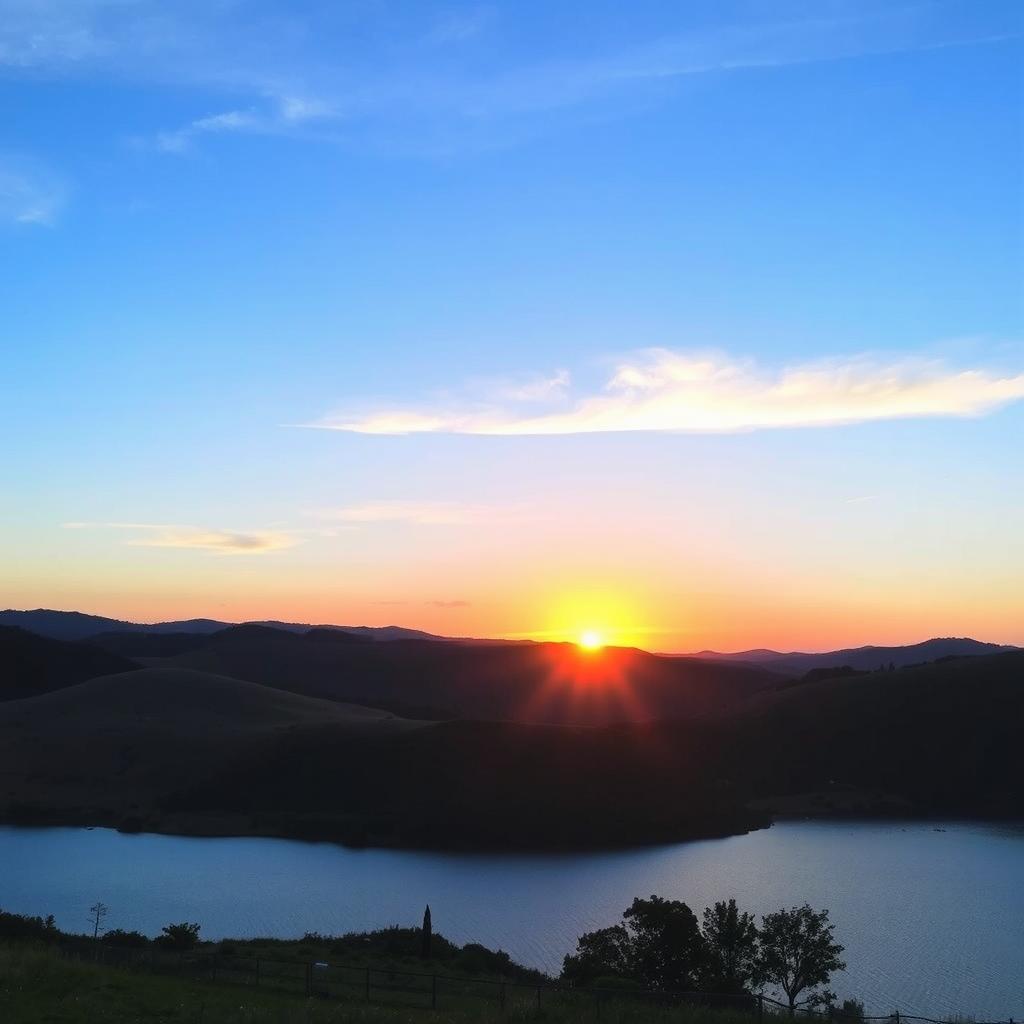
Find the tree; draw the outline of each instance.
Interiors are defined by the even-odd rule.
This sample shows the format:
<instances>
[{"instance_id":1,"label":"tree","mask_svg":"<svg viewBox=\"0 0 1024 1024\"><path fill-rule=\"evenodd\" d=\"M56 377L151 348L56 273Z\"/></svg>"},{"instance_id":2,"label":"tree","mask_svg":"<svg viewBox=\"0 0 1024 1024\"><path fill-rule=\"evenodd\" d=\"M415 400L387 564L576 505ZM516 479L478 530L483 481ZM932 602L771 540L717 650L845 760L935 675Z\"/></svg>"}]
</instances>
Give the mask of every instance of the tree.
<instances>
[{"instance_id":1,"label":"tree","mask_svg":"<svg viewBox=\"0 0 1024 1024\"><path fill-rule=\"evenodd\" d=\"M164 926L161 934L156 941L168 948L181 951L192 949L199 941L200 924L183 922Z\"/></svg>"},{"instance_id":2,"label":"tree","mask_svg":"<svg viewBox=\"0 0 1024 1024\"><path fill-rule=\"evenodd\" d=\"M578 939L576 953L564 957L562 976L565 980L578 984L589 984L600 978L617 977L626 978L631 976L632 970L629 934L624 926L619 924L582 935Z\"/></svg>"},{"instance_id":3,"label":"tree","mask_svg":"<svg viewBox=\"0 0 1024 1024\"><path fill-rule=\"evenodd\" d=\"M701 985L708 991L739 994L748 992L757 975L757 954L758 930L752 914L738 911L735 899L720 901L704 910L703 920L704 960Z\"/></svg>"},{"instance_id":4,"label":"tree","mask_svg":"<svg viewBox=\"0 0 1024 1024\"><path fill-rule=\"evenodd\" d=\"M564 959L562 977L573 982L587 984L598 978L616 977L635 981L647 987L668 991L692 989L695 985L703 958L703 942L696 917L685 903L652 896L647 900L636 898L623 915L624 923L585 934L578 939L577 953Z\"/></svg>"},{"instance_id":5,"label":"tree","mask_svg":"<svg viewBox=\"0 0 1024 1024\"><path fill-rule=\"evenodd\" d=\"M431 952L432 928L430 905L427 905L424 913L421 934L421 957L429 960Z\"/></svg>"},{"instance_id":6,"label":"tree","mask_svg":"<svg viewBox=\"0 0 1024 1024\"><path fill-rule=\"evenodd\" d=\"M763 917L760 932L760 949L757 973L760 979L781 988L787 997L791 1017L797 1005L817 1005L835 1000L833 994L819 987L827 984L832 973L845 969L845 963L839 958L845 947L835 942L833 934L834 926L828 923L828 910L815 912L808 903L803 906L783 909ZM800 994L807 992L806 998L799 1000Z\"/></svg>"},{"instance_id":7,"label":"tree","mask_svg":"<svg viewBox=\"0 0 1024 1024\"><path fill-rule=\"evenodd\" d=\"M89 908L90 914L90 920L93 925L93 935L94 941L98 939L102 922L109 912L109 908L98 900L93 906Z\"/></svg>"},{"instance_id":8,"label":"tree","mask_svg":"<svg viewBox=\"0 0 1024 1024\"><path fill-rule=\"evenodd\" d=\"M623 915L630 934L630 956L634 974L649 987L666 990L685 990L694 988L703 959L703 942L697 920L691 909L683 902L663 899L653 895L647 900L636 898Z\"/></svg>"}]
</instances>

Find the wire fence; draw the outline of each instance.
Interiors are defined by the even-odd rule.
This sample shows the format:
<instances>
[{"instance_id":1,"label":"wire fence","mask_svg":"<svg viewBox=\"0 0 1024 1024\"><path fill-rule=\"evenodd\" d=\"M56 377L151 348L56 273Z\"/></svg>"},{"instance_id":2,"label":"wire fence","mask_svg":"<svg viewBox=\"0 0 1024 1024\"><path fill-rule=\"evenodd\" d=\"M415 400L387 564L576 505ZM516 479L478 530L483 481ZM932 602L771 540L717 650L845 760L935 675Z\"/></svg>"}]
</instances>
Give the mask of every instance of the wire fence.
<instances>
[{"instance_id":1,"label":"wire fence","mask_svg":"<svg viewBox=\"0 0 1024 1024\"><path fill-rule=\"evenodd\" d=\"M506 1014L550 1008L576 1009L600 1020L603 1009L624 1004L654 1008L722 1011L747 1016L753 1022L782 1016L850 1024L865 1022L949 1024L949 1019L903 1014L898 1010L880 1016L844 1013L840 1008L793 1007L767 995L576 986L515 980L458 976L360 964L289 960L194 951L178 952L154 948L138 949L98 945L61 947L65 956L108 966L279 991L300 997L378 1003L436 1010L468 1009L485 1004ZM1019 1024L1011 1017L1006 1020L982 1022L972 1020L970 1024Z\"/></svg>"}]
</instances>

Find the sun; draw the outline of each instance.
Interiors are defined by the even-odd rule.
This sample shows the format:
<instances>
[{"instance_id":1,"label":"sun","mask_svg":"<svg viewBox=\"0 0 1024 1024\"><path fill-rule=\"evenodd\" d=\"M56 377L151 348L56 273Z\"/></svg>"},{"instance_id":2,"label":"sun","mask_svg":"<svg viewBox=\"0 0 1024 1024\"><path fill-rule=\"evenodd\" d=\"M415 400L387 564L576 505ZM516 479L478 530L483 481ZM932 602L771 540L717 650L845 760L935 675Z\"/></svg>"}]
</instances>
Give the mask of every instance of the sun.
<instances>
[{"instance_id":1,"label":"sun","mask_svg":"<svg viewBox=\"0 0 1024 1024\"><path fill-rule=\"evenodd\" d=\"M598 630L592 629L586 629L579 635L577 643L580 648L586 651L595 651L601 649L604 645L604 637Z\"/></svg>"}]
</instances>

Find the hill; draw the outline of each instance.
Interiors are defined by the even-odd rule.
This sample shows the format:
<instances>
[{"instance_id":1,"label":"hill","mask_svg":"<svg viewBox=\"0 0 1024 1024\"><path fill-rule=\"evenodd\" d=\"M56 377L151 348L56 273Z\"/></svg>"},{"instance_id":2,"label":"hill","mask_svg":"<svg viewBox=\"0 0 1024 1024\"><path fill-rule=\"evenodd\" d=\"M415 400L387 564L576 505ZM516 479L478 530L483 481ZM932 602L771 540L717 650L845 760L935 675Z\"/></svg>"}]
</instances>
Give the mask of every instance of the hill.
<instances>
[{"instance_id":1,"label":"hill","mask_svg":"<svg viewBox=\"0 0 1024 1024\"><path fill-rule=\"evenodd\" d=\"M1024 814L1024 762L1019 752L1024 741L1024 651L1013 651L854 676L815 680L759 694L725 726L734 743L749 748L749 756L736 761L743 766L742 782L747 791L765 798L805 793L832 794L832 802L856 809L841 791L859 789L894 796L918 813L1000 816ZM828 810L826 797L817 810Z\"/></svg>"},{"instance_id":2,"label":"hill","mask_svg":"<svg viewBox=\"0 0 1024 1024\"><path fill-rule=\"evenodd\" d=\"M4 778L3 817L20 822L109 824L128 828L191 833L286 835L382 845L551 848L601 846L732 832L762 820L705 788L698 775L677 770L691 758L691 752L651 746L647 728L580 729L469 721L430 724L407 720L376 710L309 698L234 679L173 669L149 669L98 679L46 695L0 705L0 778ZM666 776L671 799L650 780Z\"/></svg>"},{"instance_id":3,"label":"hill","mask_svg":"<svg viewBox=\"0 0 1024 1024\"><path fill-rule=\"evenodd\" d=\"M868 646L817 653L790 652L783 653L765 649L758 649L727 654L711 651L703 651L694 656L709 660L752 664L785 675L798 676L816 669L838 667L847 667L862 671L871 671L891 665L897 668L936 661L942 658L978 656L1016 650L1013 646L982 642L969 638L934 638L917 644L898 646Z\"/></svg>"},{"instance_id":4,"label":"hill","mask_svg":"<svg viewBox=\"0 0 1024 1024\"><path fill-rule=\"evenodd\" d=\"M0 701L8 701L70 686L97 676L131 671L140 667L134 662L119 655L90 645L60 641L38 636L20 628L0 626Z\"/></svg>"},{"instance_id":5,"label":"hill","mask_svg":"<svg viewBox=\"0 0 1024 1024\"><path fill-rule=\"evenodd\" d=\"M203 635L217 632L239 624L203 618L143 624L82 613L46 609L24 610L7 609L0 611L0 625L16 626L47 637L66 640L86 640L100 634L119 633L195 634ZM422 631L392 625L380 627L322 625L282 622L269 620L252 623L280 630L303 633L315 628L341 630L376 640L417 639L445 639Z\"/></svg>"},{"instance_id":6,"label":"hill","mask_svg":"<svg viewBox=\"0 0 1024 1024\"><path fill-rule=\"evenodd\" d=\"M411 707L434 709L433 717L505 720L552 724L597 725L699 715L737 706L754 692L775 684L777 677L757 668L719 664L688 658L664 657L629 648L605 648L596 657L570 644L515 644L402 640L377 645L319 629L303 635L246 625L217 633L198 645L159 663L247 679L306 695L394 708Z\"/></svg>"},{"instance_id":7,"label":"hill","mask_svg":"<svg viewBox=\"0 0 1024 1024\"><path fill-rule=\"evenodd\" d=\"M732 833L767 823L770 813L1024 816L1024 764L1019 755L1024 725L1024 652L1011 652L855 677L810 681L756 694L736 708L700 718L583 727L466 720L428 723L214 675L173 669L151 669L97 679L53 693L0 705L0 814L9 821L101 824L185 833L286 835L374 845L440 848L550 849L610 847Z\"/></svg>"}]
</instances>

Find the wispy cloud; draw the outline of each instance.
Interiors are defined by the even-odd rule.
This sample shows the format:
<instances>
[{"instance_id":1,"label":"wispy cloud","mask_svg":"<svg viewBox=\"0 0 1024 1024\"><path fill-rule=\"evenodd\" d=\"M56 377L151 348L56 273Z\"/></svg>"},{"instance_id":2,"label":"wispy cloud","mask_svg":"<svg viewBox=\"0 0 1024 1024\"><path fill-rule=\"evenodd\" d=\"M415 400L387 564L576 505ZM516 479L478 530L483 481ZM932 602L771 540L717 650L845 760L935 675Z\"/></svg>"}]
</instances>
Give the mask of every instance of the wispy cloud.
<instances>
[{"instance_id":1,"label":"wispy cloud","mask_svg":"<svg viewBox=\"0 0 1024 1024\"><path fill-rule=\"evenodd\" d=\"M370 434L445 433L493 435L540 435L630 431L731 432L773 428L815 427L903 418L977 416L1024 397L1024 373L1008 374L977 368L958 369L925 357L886 362L864 356L789 365L772 371L722 354L651 349L637 352L622 361L599 392L576 396L567 409L540 414L511 402L483 409L454 407L422 408L391 407L356 416L332 415L314 423L310 427Z\"/></svg>"},{"instance_id":2,"label":"wispy cloud","mask_svg":"<svg viewBox=\"0 0 1024 1024\"><path fill-rule=\"evenodd\" d=\"M66 187L55 175L36 161L20 156L0 154L0 223L50 226L54 224L64 204L66 196Z\"/></svg>"},{"instance_id":3,"label":"wispy cloud","mask_svg":"<svg viewBox=\"0 0 1024 1024\"><path fill-rule=\"evenodd\" d=\"M508 45L496 60L488 39L517 40L520 29L513 8L454 4L442 14L411 4L400 10L379 4L317 5L202 3L197 0L77 0L73 3L0 0L0 65L38 75L97 75L204 90L223 99L223 109L155 135L157 146L175 153L213 132L295 133L297 124L344 118L345 131L329 137L343 142L431 152L461 145L495 145L524 132L523 115L538 115L655 89L679 77L781 68L802 63L988 42L1019 34L1019 24L1010 8L973 11L969 31L961 18L943 15L943 5L870 3L823 5L810 1L785 6L785 12L759 22L723 14L717 24L686 16L686 4L664 18L664 30L643 35L625 14L608 13L606 33L572 32L562 15L541 60L530 50ZM536 14L527 22L544 31L546 14ZM593 15L581 7L580 26Z\"/></svg>"},{"instance_id":4,"label":"wispy cloud","mask_svg":"<svg viewBox=\"0 0 1024 1024\"><path fill-rule=\"evenodd\" d=\"M433 600L426 602L429 606L441 609L455 609L471 607L471 601L456 599L454 600Z\"/></svg>"},{"instance_id":5,"label":"wispy cloud","mask_svg":"<svg viewBox=\"0 0 1024 1024\"><path fill-rule=\"evenodd\" d=\"M335 110L324 101L283 95L272 106L262 109L230 110L198 118L175 130L157 133L154 141L155 147L165 152L179 153L188 150L199 137L210 135L240 133L274 135L288 133L305 124L335 117Z\"/></svg>"},{"instance_id":6,"label":"wispy cloud","mask_svg":"<svg viewBox=\"0 0 1024 1024\"><path fill-rule=\"evenodd\" d=\"M229 555L256 555L292 547L300 541L290 533L279 531L214 530L191 526L126 522L71 522L62 524L65 529L102 529L119 531L125 534L123 541L127 546L161 548L190 549Z\"/></svg>"},{"instance_id":7,"label":"wispy cloud","mask_svg":"<svg viewBox=\"0 0 1024 1024\"><path fill-rule=\"evenodd\" d=\"M349 524L402 523L433 526L452 526L499 522L521 514L521 510L487 505L440 501L422 501L390 500L362 503L338 508L313 510L307 514L315 518Z\"/></svg>"}]
</instances>

